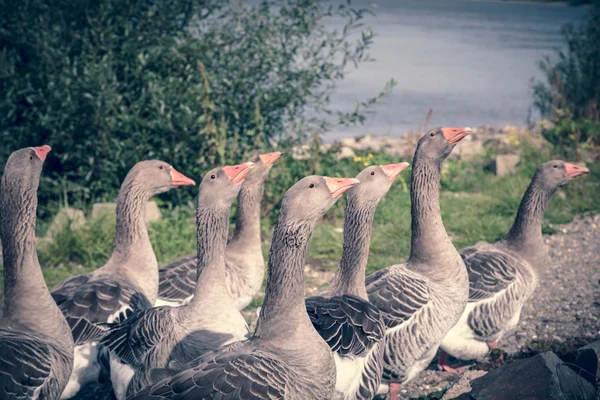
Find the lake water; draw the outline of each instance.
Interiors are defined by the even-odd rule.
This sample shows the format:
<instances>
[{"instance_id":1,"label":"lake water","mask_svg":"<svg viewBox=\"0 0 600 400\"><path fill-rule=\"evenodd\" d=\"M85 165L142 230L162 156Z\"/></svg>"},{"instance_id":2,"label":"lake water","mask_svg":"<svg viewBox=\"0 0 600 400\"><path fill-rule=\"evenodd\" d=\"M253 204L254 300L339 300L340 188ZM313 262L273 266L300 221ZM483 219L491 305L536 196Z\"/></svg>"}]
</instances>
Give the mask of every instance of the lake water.
<instances>
[{"instance_id":1,"label":"lake water","mask_svg":"<svg viewBox=\"0 0 600 400\"><path fill-rule=\"evenodd\" d=\"M345 128L327 133L324 138L329 141L341 137L367 134L395 136L422 127L429 109L433 109L430 126L477 126L484 125L501 126L505 124L525 125L532 102L530 79L541 75L536 63L545 55L552 54L554 49L563 45L560 29L564 23L576 23L584 19L587 8L525 3L458 0L383 0L376 2L363 0L352 2L355 7L371 7L378 14L366 20L376 35L370 54L377 61L362 65L348 75L333 98L333 106L342 109L351 108L355 100L365 99L376 94L390 78L394 78L398 83L391 96L387 97L364 126ZM539 119L534 111L533 120Z\"/></svg>"}]
</instances>

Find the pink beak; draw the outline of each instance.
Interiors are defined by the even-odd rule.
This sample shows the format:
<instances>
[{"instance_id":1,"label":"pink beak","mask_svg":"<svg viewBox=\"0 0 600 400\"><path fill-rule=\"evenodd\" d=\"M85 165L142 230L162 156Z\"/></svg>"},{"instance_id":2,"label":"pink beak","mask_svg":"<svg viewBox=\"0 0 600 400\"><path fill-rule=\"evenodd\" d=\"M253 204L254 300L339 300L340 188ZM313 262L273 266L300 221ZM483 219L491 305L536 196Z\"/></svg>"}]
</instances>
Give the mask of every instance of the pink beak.
<instances>
[{"instance_id":1,"label":"pink beak","mask_svg":"<svg viewBox=\"0 0 600 400\"><path fill-rule=\"evenodd\" d=\"M264 154L259 155L260 160L267 166L270 166L274 164L280 157L282 153L280 152L274 152L270 153Z\"/></svg>"},{"instance_id":2,"label":"pink beak","mask_svg":"<svg viewBox=\"0 0 600 400\"><path fill-rule=\"evenodd\" d=\"M337 178L323 177L329 190L331 195L336 199L340 197L345 192L360 183L357 179L353 178Z\"/></svg>"},{"instance_id":3,"label":"pink beak","mask_svg":"<svg viewBox=\"0 0 600 400\"><path fill-rule=\"evenodd\" d=\"M189 178L182 174L172 167L171 166L171 170L170 174L172 179L172 183L170 183L174 186L182 186L195 185L195 181Z\"/></svg>"},{"instance_id":4,"label":"pink beak","mask_svg":"<svg viewBox=\"0 0 600 400\"><path fill-rule=\"evenodd\" d=\"M383 165L381 167L384 172L385 172L389 179L393 181L399 174L409 166L409 163L405 162L402 162L402 163Z\"/></svg>"},{"instance_id":5,"label":"pink beak","mask_svg":"<svg viewBox=\"0 0 600 400\"><path fill-rule=\"evenodd\" d=\"M52 150L50 146L46 145L41 145L43 146L36 147L32 147L38 158L43 162L44 162L49 152Z\"/></svg>"},{"instance_id":6,"label":"pink beak","mask_svg":"<svg viewBox=\"0 0 600 400\"><path fill-rule=\"evenodd\" d=\"M222 167L225 173L232 183L239 184L244 181L244 180L254 167L253 161L244 163L232 166L228 166Z\"/></svg>"},{"instance_id":7,"label":"pink beak","mask_svg":"<svg viewBox=\"0 0 600 400\"><path fill-rule=\"evenodd\" d=\"M590 173L590 171L588 168L570 163L565 162L565 168L567 175L570 179L572 179L585 174Z\"/></svg>"},{"instance_id":8,"label":"pink beak","mask_svg":"<svg viewBox=\"0 0 600 400\"><path fill-rule=\"evenodd\" d=\"M469 134L472 130L468 127L460 128L450 128L446 127L441 129L443 134L445 138L449 144L453 144L457 143Z\"/></svg>"}]
</instances>

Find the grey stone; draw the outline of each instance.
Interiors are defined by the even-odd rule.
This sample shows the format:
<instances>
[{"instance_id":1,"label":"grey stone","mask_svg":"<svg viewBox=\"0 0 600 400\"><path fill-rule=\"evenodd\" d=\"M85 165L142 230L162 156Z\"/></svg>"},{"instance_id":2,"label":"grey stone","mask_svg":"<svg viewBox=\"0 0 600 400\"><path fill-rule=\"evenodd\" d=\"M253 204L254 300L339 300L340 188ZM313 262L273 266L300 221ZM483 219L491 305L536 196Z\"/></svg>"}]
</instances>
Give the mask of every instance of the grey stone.
<instances>
[{"instance_id":1,"label":"grey stone","mask_svg":"<svg viewBox=\"0 0 600 400\"><path fill-rule=\"evenodd\" d=\"M519 360L491 371L484 376L473 380L471 384L472 390L470 394L472 400L512 400L519 399L592 400L596 399L596 391L594 386L580 376L552 352L546 352L527 359Z\"/></svg>"},{"instance_id":2,"label":"grey stone","mask_svg":"<svg viewBox=\"0 0 600 400\"><path fill-rule=\"evenodd\" d=\"M341 147L336 155L336 159L340 160L346 158L351 158L355 156L355 153L353 149L349 147L343 146L345 147Z\"/></svg>"},{"instance_id":3,"label":"grey stone","mask_svg":"<svg viewBox=\"0 0 600 400\"><path fill-rule=\"evenodd\" d=\"M493 163L492 169L496 175L501 177L506 175L515 174L517 171L517 166L520 160L520 156L513 154L506 154L504 155L497 155Z\"/></svg>"},{"instance_id":4,"label":"grey stone","mask_svg":"<svg viewBox=\"0 0 600 400\"><path fill-rule=\"evenodd\" d=\"M448 390L443 394L442 400L451 400L457 398L463 394L471 391L471 381L475 379L480 378L488 372L481 370L469 370L464 373L456 383Z\"/></svg>"},{"instance_id":5,"label":"grey stone","mask_svg":"<svg viewBox=\"0 0 600 400\"><path fill-rule=\"evenodd\" d=\"M115 218L116 214L116 203L97 203L93 205L91 217L94 219L104 216L108 218ZM161 219L162 216L157 204L153 201L149 201L147 204L145 221L147 222Z\"/></svg>"},{"instance_id":6,"label":"grey stone","mask_svg":"<svg viewBox=\"0 0 600 400\"><path fill-rule=\"evenodd\" d=\"M50 225L46 234L46 238L53 238L55 234L64 230L68 225L71 230L77 230L84 226L86 221L85 216L83 211L67 207L60 209L53 219Z\"/></svg>"},{"instance_id":7,"label":"grey stone","mask_svg":"<svg viewBox=\"0 0 600 400\"><path fill-rule=\"evenodd\" d=\"M579 349L569 357L570 365L572 369L589 382L595 385L600 378L600 341L596 341Z\"/></svg>"}]
</instances>

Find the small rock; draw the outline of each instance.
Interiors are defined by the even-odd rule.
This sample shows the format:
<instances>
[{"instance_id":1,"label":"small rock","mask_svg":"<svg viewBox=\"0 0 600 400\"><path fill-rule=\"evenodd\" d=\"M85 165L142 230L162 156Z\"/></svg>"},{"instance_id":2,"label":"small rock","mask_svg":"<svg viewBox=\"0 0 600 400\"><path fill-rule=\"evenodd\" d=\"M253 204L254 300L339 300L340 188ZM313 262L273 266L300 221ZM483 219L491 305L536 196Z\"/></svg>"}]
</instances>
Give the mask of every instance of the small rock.
<instances>
[{"instance_id":1,"label":"small rock","mask_svg":"<svg viewBox=\"0 0 600 400\"><path fill-rule=\"evenodd\" d=\"M504 155L497 155L492 165L492 169L496 175L502 177L511 174L515 174L517 171L517 166L520 160L520 156L512 154L508 154Z\"/></svg>"},{"instance_id":2,"label":"small rock","mask_svg":"<svg viewBox=\"0 0 600 400\"><path fill-rule=\"evenodd\" d=\"M46 234L46 238L50 239L54 237L55 234L64 230L69 225L71 230L76 230L80 229L84 225L86 221L85 216L83 211L71 208L61 208L54 218L51 223Z\"/></svg>"},{"instance_id":3,"label":"small rock","mask_svg":"<svg viewBox=\"0 0 600 400\"><path fill-rule=\"evenodd\" d=\"M571 368L589 382L595 385L600 376L600 341L596 341L577 350L570 358L572 358L572 363Z\"/></svg>"},{"instance_id":4,"label":"small rock","mask_svg":"<svg viewBox=\"0 0 600 400\"><path fill-rule=\"evenodd\" d=\"M471 391L471 380L479 378L486 374L488 372L481 370L469 370L464 373L456 383L443 395L442 400L449 400L454 399L463 394Z\"/></svg>"},{"instance_id":5,"label":"small rock","mask_svg":"<svg viewBox=\"0 0 600 400\"><path fill-rule=\"evenodd\" d=\"M345 147L341 147L339 151L336 155L336 159L339 160L346 158L350 158L355 156L355 153L353 149L349 147L343 146Z\"/></svg>"},{"instance_id":6,"label":"small rock","mask_svg":"<svg viewBox=\"0 0 600 400\"><path fill-rule=\"evenodd\" d=\"M470 394L473 400L501 400L528 399L550 399L563 400L574 399L591 400L595 399L596 393L594 386L580 376L563 362L553 352L545 352L530 358L517 361L491 371L484 376L474 380L471 383L472 390Z\"/></svg>"}]
</instances>

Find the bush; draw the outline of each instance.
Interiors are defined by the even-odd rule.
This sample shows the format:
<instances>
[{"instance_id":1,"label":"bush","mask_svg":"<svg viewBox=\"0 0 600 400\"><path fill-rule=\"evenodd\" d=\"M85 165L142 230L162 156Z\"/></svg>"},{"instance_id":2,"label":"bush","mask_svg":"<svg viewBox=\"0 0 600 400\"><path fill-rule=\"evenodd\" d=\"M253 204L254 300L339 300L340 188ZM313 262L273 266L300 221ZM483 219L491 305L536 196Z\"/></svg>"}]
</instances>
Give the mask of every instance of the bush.
<instances>
[{"instance_id":1,"label":"bush","mask_svg":"<svg viewBox=\"0 0 600 400\"><path fill-rule=\"evenodd\" d=\"M587 147L600 145L600 3L596 2L591 8L587 20L578 27L570 25L563 27L563 33L566 43L566 50L557 52L558 59L554 61L549 57L545 57L539 64L545 76L545 82L537 82L533 85L535 105L543 117L548 119L553 123L543 128L543 136L557 147L568 158L580 158L582 150Z\"/></svg>"},{"instance_id":2,"label":"bush","mask_svg":"<svg viewBox=\"0 0 600 400\"><path fill-rule=\"evenodd\" d=\"M18 148L46 143L54 149L47 161L40 190L41 216L48 210L47 204L60 198L79 205L115 197L121 181L135 162L154 157L168 161L184 173L197 178L213 165L241 161L247 151L269 147L276 141L284 147L309 133L318 134L332 125L363 122L365 110L379 99L378 94L346 112L333 110L329 104L329 97L350 67L369 60L367 51L374 37L370 29L360 27L367 10L353 8L349 2L338 7L327 7L319 0L264 0L253 7L237 1L209 0L124 0L90 1L0 0L0 135L3 145L0 151L0 164L4 165L9 154ZM194 196L195 190L170 191L168 198L180 205ZM343 30L328 30L326 21L335 17L345 21ZM358 29L364 29L357 41L349 36Z\"/></svg>"}]
</instances>

